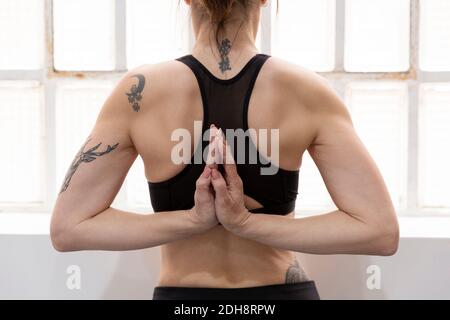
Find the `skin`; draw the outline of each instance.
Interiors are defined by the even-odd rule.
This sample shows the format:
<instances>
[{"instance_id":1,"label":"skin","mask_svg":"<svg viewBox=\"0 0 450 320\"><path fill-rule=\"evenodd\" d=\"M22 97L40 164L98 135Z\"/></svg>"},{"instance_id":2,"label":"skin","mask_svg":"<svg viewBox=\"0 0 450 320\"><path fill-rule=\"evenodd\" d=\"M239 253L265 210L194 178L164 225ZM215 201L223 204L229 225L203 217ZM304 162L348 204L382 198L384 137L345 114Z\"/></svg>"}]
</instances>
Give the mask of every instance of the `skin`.
<instances>
[{"instance_id":1,"label":"skin","mask_svg":"<svg viewBox=\"0 0 450 320\"><path fill-rule=\"evenodd\" d=\"M280 154L278 166L292 171L300 168L303 154L309 152L319 169L328 190L338 209L314 217L294 218L293 212L285 216L249 213L250 209L262 207L257 201L244 195L242 182L233 163L226 163L223 175L211 161L196 182L195 206L188 210L142 215L115 209L110 206L136 157L140 155L144 161L146 180L157 182L167 180L181 171L185 165L175 165L170 158L172 148L177 143L170 140L173 129L184 128L194 133L194 121L203 119L201 98L195 76L185 65L176 60L141 66L124 74L104 104L94 127L68 170L69 183L64 182L54 208L51 225L51 237L54 247L59 251L96 250L132 250L160 246L162 251L159 285L218 287L241 287L300 282L308 279L294 253L393 255L398 247L398 224L393 206L380 172L355 131L347 108L324 78L297 65L272 57L265 63L255 84L248 111L249 127L255 129L278 128L280 133ZM257 1L247 12L248 23L241 25L242 10L235 8L220 38L236 39L226 57L216 48L211 46L211 27L196 1L185 1L192 9L192 18L196 39L192 54L219 78L232 78L257 51L254 44L262 5L266 1ZM227 158L227 149L219 130L209 137L214 150ZM225 69L220 67L225 58L230 62ZM192 151L197 142L191 139Z\"/></svg>"}]
</instances>

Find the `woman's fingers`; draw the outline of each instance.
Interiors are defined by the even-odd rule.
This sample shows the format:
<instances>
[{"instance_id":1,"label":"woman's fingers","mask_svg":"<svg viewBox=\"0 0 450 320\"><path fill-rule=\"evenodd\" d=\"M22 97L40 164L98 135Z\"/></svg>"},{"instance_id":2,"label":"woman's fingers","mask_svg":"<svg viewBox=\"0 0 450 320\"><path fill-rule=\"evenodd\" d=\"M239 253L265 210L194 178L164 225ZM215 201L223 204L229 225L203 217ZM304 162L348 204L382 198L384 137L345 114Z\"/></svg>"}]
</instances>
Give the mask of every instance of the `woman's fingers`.
<instances>
[{"instance_id":1,"label":"woman's fingers","mask_svg":"<svg viewBox=\"0 0 450 320\"><path fill-rule=\"evenodd\" d=\"M211 182L215 192L215 197L219 204L224 205L229 205L231 200L227 186L227 184L225 180L221 174L217 169L212 169L211 178L212 176Z\"/></svg>"},{"instance_id":2,"label":"woman's fingers","mask_svg":"<svg viewBox=\"0 0 450 320\"><path fill-rule=\"evenodd\" d=\"M223 138L223 133L221 129L218 129L216 133L216 136L214 140L215 144L214 143L215 149L215 156L214 158L216 163L218 164L222 164L224 163L224 159L223 148L222 149L224 139Z\"/></svg>"},{"instance_id":3,"label":"woman's fingers","mask_svg":"<svg viewBox=\"0 0 450 320\"><path fill-rule=\"evenodd\" d=\"M205 169L197 180L196 183L196 189L200 191L209 191L209 189L211 182L211 169L206 166L205 165Z\"/></svg>"},{"instance_id":4,"label":"woman's fingers","mask_svg":"<svg viewBox=\"0 0 450 320\"><path fill-rule=\"evenodd\" d=\"M217 128L213 125L211 125L210 130L210 140L209 138L210 143L208 147L208 153L206 161L207 166L212 169L213 168L217 168L216 154L217 134Z\"/></svg>"},{"instance_id":5,"label":"woman's fingers","mask_svg":"<svg viewBox=\"0 0 450 320\"><path fill-rule=\"evenodd\" d=\"M242 181L237 171L236 164L229 145L224 137L223 133L221 129L217 129L214 125L211 125L210 132L210 143L208 152L208 156L206 162L208 167L212 169L218 169L218 165L221 164L224 166L225 172L225 176L220 175L227 185L240 189L242 188Z\"/></svg>"},{"instance_id":6,"label":"woman's fingers","mask_svg":"<svg viewBox=\"0 0 450 320\"><path fill-rule=\"evenodd\" d=\"M232 154L231 149L227 141L222 136L219 138L218 144L220 144L219 150L221 151L223 161L222 161L225 171L225 179L228 185L235 187L242 188L242 181L237 171L236 163Z\"/></svg>"},{"instance_id":7,"label":"woman's fingers","mask_svg":"<svg viewBox=\"0 0 450 320\"><path fill-rule=\"evenodd\" d=\"M206 165L202 173L201 177L209 180L211 173L211 169L208 167Z\"/></svg>"}]
</instances>

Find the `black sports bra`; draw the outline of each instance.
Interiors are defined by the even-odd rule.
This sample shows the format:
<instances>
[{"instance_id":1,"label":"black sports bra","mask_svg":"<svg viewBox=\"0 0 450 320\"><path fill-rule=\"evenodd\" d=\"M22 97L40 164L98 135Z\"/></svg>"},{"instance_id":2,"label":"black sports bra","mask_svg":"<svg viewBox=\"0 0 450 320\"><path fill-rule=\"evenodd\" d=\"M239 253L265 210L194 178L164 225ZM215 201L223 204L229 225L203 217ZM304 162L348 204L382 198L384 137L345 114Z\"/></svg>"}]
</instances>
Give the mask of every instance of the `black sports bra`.
<instances>
[{"instance_id":1,"label":"black sports bra","mask_svg":"<svg viewBox=\"0 0 450 320\"><path fill-rule=\"evenodd\" d=\"M203 152L208 145L208 141L203 141L203 135L213 124L224 132L228 129L241 129L245 132L248 128L248 108L250 99L259 71L270 56L263 54L257 54L249 60L242 70L235 77L228 79L220 79L216 77L199 61L192 54L176 59L189 67L193 72L198 82L201 94L203 106L203 115L202 136L191 159L191 163L187 164L179 174L163 182L148 182L151 202L155 212L191 209L194 205L194 195L196 187L196 181L204 169L205 163L202 156ZM274 175L261 175L261 168L270 167L270 163L261 162L259 153L248 135L245 140L245 150L253 149L258 156L256 163L249 160L247 151L245 163L237 161L237 170L243 182L244 194L259 202L264 207L249 211L253 213L260 213L284 215L294 211L298 187L299 170L285 170L280 167ZM193 161L196 155L201 157L195 159L202 159L201 164ZM236 161L236 148L233 149L233 154Z\"/></svg>"}]
</instances>

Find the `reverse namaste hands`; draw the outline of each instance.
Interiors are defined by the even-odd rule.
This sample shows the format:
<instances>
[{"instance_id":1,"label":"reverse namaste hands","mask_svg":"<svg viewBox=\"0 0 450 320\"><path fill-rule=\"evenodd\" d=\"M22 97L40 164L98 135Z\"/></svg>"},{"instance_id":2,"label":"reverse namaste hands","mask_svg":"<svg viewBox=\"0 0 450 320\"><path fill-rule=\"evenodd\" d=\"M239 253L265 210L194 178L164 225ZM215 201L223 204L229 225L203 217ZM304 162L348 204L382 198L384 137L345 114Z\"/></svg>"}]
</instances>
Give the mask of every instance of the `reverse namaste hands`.
<instances>
[{"instance_id":1,"label":"reverse namaste hands","mask_svg":"<svg viewBox=\"0 0 450 320\"><path fill-rule=\"evenodd\" d=\"M223 131L212 125L210 129L210 141L207 159L205 169L196 182L195 205L191 210L190 215L196 224L201 226L205 231L219 223L232 232L237 232L242 228L251 214L245 206L244 201L243 183L237 171L235 162L228 144L223 137ZM223 175L218 169L218 164L223 164L224 171Z\"/></svg>"}]
</instances>

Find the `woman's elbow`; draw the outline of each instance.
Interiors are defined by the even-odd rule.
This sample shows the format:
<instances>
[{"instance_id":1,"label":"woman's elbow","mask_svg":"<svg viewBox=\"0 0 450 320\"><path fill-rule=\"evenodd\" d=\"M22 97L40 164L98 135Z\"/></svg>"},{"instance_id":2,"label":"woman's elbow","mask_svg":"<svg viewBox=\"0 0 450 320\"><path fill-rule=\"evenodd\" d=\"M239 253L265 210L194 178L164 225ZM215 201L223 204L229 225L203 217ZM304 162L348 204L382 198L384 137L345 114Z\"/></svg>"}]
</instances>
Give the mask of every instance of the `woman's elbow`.
<instances>
[{"instance_id":1,"label":"woman's elbow","mask_svg":"<svg viewBox=\"0 0 450 320\"><path fill-rule=\"evenodd\" d=\"M395 254L398 250L400 234L397 220L396 219L390 223L389 223L382 227L379 233L377 244L377 254L381 256L391 256Z\"/></svg>"},{"instance_id":2,"label":"woman's elbow","mask_svg":"<svg viewBox=\"0 0 450 320\"><path fill-rule=\"evenodd\" d=\"M52 227L50 233L50 238L54 249L59 252L70 252L70 243L67 238L67 235L61 230L56 230Z\"/></svg>"},{"instance_id":3,"label":"woman's elbow","mask_svg":"<svg viewBox=\"0 0 450 320\"><path fill-rule=\"evenodd\" d=\"M66 252L75 251L73 246L74 240L71 235L70 228L66 226L59 222L52 220L50 227L50 236L51 242L55 250L59 252Z\"/></svg>"}]
</instances>

